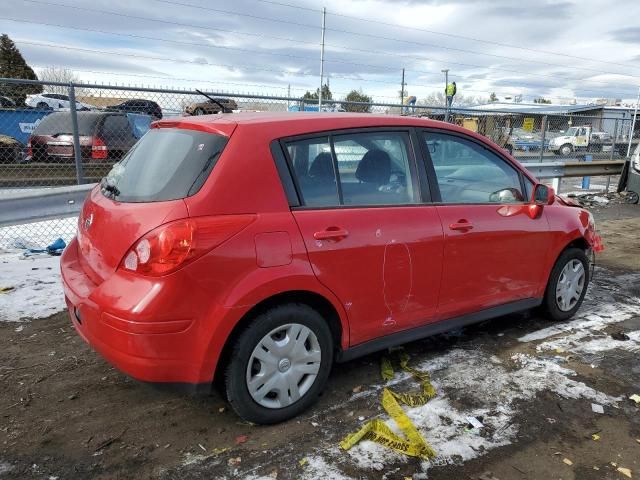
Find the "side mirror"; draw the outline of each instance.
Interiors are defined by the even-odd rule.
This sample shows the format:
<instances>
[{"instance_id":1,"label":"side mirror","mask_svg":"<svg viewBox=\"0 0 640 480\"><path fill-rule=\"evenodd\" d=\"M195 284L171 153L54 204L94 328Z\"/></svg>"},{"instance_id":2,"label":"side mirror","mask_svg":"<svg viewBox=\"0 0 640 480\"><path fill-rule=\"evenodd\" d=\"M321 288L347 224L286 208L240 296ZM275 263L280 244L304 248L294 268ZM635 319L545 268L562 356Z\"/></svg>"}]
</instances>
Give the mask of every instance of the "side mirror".
<instances>
[{"instance_id":1,"label":"side mirror","mask_svg":"<svg viewBox=\"0 0 640 480\"><path fill-rule=\"evenodd\" d=\"M546 205L550 205L554 203L555 197L555 193L554 189L543 184L537 184L534 189L531 202L532 204L541 206Z\"/></svg>"}]
</instances>

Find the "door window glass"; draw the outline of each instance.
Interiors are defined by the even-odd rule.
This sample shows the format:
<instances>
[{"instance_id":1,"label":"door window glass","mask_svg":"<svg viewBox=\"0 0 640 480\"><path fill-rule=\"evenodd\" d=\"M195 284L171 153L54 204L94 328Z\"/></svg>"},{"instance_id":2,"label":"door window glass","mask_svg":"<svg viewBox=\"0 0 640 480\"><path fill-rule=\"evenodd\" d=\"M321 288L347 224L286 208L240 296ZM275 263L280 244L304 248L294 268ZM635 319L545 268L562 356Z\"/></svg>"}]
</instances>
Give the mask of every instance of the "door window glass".
<instances>
[{"instance_id":1,"label":"door window glass","mask_svg":"<svg viewBox=\"0 0 640 480\"><path fill-rule=\"evenodd\" d=\"M411 171L408 151L408 135L403 132L372 132L333 136L334 147L344 205L392 205L418 203L417 191Z\"/></svg>"},{"instance_id":2,"label":"door window glass","mask_svg":"<svg viewBox=\"0 0 640 480\"><path fill-rule=\"evenodd\" d=\"M287 144L287 150L302 198L303 204L307 206L323 207L328 206L335 206L340 204L339 200L333 161L328 137L317 138L292 142Z\"/></svg>"},{"instance_id":3,"label":"door window glass","mask_svg":"<svg viewBox=\"0 0 640 480\"><path fill-rule=\"evenodd\" d=\"M486 148L476 143L457 136L438 133L427 132L424 137L435 171L442 203L517 203L526 201L522 191L519 173L503 159Z\"/></svg>"}]
</instances>

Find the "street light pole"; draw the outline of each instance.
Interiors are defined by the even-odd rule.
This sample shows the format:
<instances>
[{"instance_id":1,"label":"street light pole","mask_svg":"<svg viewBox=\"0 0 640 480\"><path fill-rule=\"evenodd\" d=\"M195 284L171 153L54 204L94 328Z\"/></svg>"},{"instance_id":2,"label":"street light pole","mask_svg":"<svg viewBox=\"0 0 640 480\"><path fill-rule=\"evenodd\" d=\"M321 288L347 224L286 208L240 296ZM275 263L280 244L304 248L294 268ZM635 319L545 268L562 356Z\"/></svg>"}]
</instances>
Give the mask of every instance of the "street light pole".
<instances>
[{"instance_id":1,"label":"street light pole","mask_svg":"<svg viewBox=\"0 0 640 480\"><path fill-rule=\"evenodd\" d=\"M448 75L449 69L444 69L440 71L445 74L445 108L446 106L445 115L445 122L448 122L449 112L449 108L448 101L446 93L447 93L448 79Z\"/></svg>"},{"instance_id":2,"label":"street light pole","mask_svg":"<svg viewBox=\"0 0 640 480\"><path fill-rule=\"evenodd\" d=\"M629 140L627 153L626 157L628 158L630 157L632 140L635 127L638 109L638 104L640 101L640 89L639 87L638 95L635 107L634 112L633 120L630 133L629 134Z\"/></svg>"},{"instance_id":3,"label":"street light pole","mask_svg":"<svg viewBox=\"0 0 640 480\"><path fill-rule=\"evenodd\" d=\"M325 38L325 34L326 12L326 7L323 7L322 12L322 22L321 45L320 80L320 86L318 98L318 111L321 112L322 102L323 77L324 71L324 60Z\"/></svg>"}]
</instances>

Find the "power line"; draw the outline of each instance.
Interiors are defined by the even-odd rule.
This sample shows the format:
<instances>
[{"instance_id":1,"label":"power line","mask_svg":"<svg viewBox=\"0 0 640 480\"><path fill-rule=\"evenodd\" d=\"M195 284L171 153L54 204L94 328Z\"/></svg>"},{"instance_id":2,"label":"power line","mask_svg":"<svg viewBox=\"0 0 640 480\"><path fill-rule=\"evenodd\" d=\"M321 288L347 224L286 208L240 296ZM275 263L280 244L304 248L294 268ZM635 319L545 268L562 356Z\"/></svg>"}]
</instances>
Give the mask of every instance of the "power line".
<instances>
[{"instance_id":1,"label":"power line","mask_svg":"<svg viewBox=\"0 0 640 480\"><path fill-rule=\"evenodd\" d=\"M284 90L288 90L290 86L269 85L265 84L243 83L220 81L214 81L190 78L143 74L111 72L92 70L80 69L69 66L63 66L59 68L67 69L76 72L117 76L124 76L140 78L158 79L168 81L183 81L197 83L204 83L214 85L222 84L223 85L234 85L244 87L257 87ZM297 87L293 86L291 90L303 92L308 91L313 87ZM33 67L37 69L45 69L50 67L50 65L34 65ZM332 94L346 95L351 92L339 91L332 91ZM374 95L378 98L391 98L396 99L396 96ZM238 93L247 93L245 92L235 92ZM234 93L229 91L226 93Z\"/></svg>"},{"instance_id":2,"label":"power line","mask_svg":"<svg viewBox=\"0 0 640 480\"><path fill-rule=\"evenodd\" d=\"M35 42L24 40L16 40L15 43L26 45L33 45L48 48L52 48L108 55L131 57L134 58L177 63L195 64L201 66L208 66L228 68L243 68L251 70L264 71L281 74L287 76L311 76L316 77L316 74L290 70L279 70L249 65L233 64L222 64L198 61L196 60L187 60L163 57L157 57L130 53L118 52L113 52L101 50L50 44ZM391 82L338 75L332 75L332 78L337 78L357 81L361 81L395 85L395 82Z\"/></svg>"},{"instance_id":3,"label":"power line","mask_svg":"<svg viewBox=\"0 0 640 480\"><path fill-rule=\"evenodd\" d=\"M82 31L134 38L210 48L261 54L309 61L307 57L296 55L273 52L267 52L256 49L245 49L237 47L232 47L206 44L194 42L188 42L133 34L114 32L104 30L42 22L37 22L7 17L0 17L0 19L17 22L35 24ZM349 65L370 68L377 68L392 71L397 71L399 67L370 64L348 61L340 59L326 59L325 62ZM457 65L466 67L500 71L517 74L527 74L522 71L497 67L457 62L448 61L447 65ZM537 73L537 76L544 77L566 81L566 77L557 75ZM602 82L588 78L579 78L572 81L586 81L603 85L609 85L609 82ZM427 57L414 57L424 61L440 62L439 60ZM430 74L434 72L412 69L410 71L421 74ZM50 3L36 0L24 0L39 3ZM158 1L172 3L167 0L155 0ZM102 13L113 13L108 11L99 11ZM627 75L622 75L634 78L640 78ZM148 19L152 21L157 21L154 19Z\"/></svg>"},{"instance_id":4,"label":"power line","mask_svg":"<svg viewBox=\"0 0 640 480\"><path fill-rule=\"evenodd\" d=\"M290 70L278 70L248 65L232 64L220 64L190 60L186 60L163 57L157 57L130 53L116 52L59 45L49 44L24 40L16 40L17 44L32 45L42 47L101 54L150 60L178 63L192 64L202 66L207 66L227 68L242 68L259 71L265 71L287 76L318 76L315 74ZM331 78L345 79L360 82L374 83L388 85L396 85L396 82L387 81L345 76L332 74ZM433 89L434 85L430 85L411 83L415 87L421 87ZM596 92L596 90L580 89L583 92ZM466 89L466 91L487 94L483 92ZM597 91L599 95L603 92Z\"/></svg>"},{"instance_id":5,"label":"power line","mask_svg":"<svg viewBox=\"0 0 640 480\"><path fill-rule=\"evenodd\" d=\"M302 43L317 46L317 42L313 42L290 38L229 30L165 20L126 14L112 11L41 0L22 0L27 2L62 7L79 9L92 12L179 26L207 30L212 30L242 35L275 39L295 43ZM314 28L320 28L316 26L240 13L169 0L155 0L159 2L208 10L270 21L274 21ZM437 45L379 36L365 33L334 29L327 29L339 32L424 46L449 49L476 54L483 53L474 51L452 47L442 47ZM308 60L304 57L288 54L280 54L272 52L263 52L235 47L215 46L190 42L181 42L151 37L145 37L149 39L215 48L243 51ZM425 57L421 57L359 49L338 45L327 44L327 46L366 53L387 55L397 57L410 58L421 61L428 61L441 62L441 60ZM447 61L447 64L507 72L507 73L526 74L530 73L505 68ZM386 69L394 71L401 67L392 67L359 63L336 59L337 60L326 59L329 62L368 67ZM558 67L593 71L599 73L610 73L598 70L579 67L565 66L546 62L534 61L538 63ZM537 74L551 78L556 78L566 82L565 76L546 74ZM103 33L144 38L144 36L107 32ZM589 81L604 84L587 78L579 78L574 81ZM632 78L640 78L634 75L614 73L621 76ZM72 27L57 25L63 28L71 28L84 29L79 27ZM433 73L417 70L412 70L416 73ZM513 57L504 57L509 59L520 60ZM486 54L490 56L503 57L498 55Z\"/></svg>"},{"instance_id":6,"label":"power line","mask_svg":"<svg viewBox=\"0 0 640 480\"><path fill-rule=\"evenodd\" d=\"M330 27L325 30L372 38L381 39L430 47L473 54L505 59L514 60L521 62L519 58L454 47L444 46L430 43L418 42L354 31L330 28ZM176 0L154 0L166 4L180 6L250 18L311 28L318 29L318 25L307 24L286 20L272 18L221 9L189 3L174 1ZM596 72L597 73L612 73L605 71L583 67L568 66L535 60L528 60L532 62L550 66ZM270 3L317 12L317 10L305 7L295 6L289 4L264 0L258 0ZM402 26L371 20L363 19L348 16L351 18L356 18L363 21L367 21L400 27ZM640 78L639 76L618 73L616 75L627 76L634 78ZM470 64L458 63L458 65L475 67ZM498 69L497 67L479 67L482 68L491 68ZM344 16L339 14L334 14L328 13L335 16ZM508 72L513 70L502 70ZM431 60L426 57L425 60ZM624 65L626 69L629 66Z\"/></svg>"},{"instance_id":7,"label":"power line","mask_svg":"<svg viewBox=\"0 0 640 480\"><path fill-rule=\"evenodd\" d=\"M406 26L397 24L370 19L344 14L334 13L328 12L329 15L351 19L370 23L374 23L406 30L411 30L438 35L467 40L509 48L545 54L549 54L563 57L589 61L591 62L608 64L620 66L627 68L631 66L634 68L640 68L631 65L579 56L572 55L564 53L526 47L518 45L499 42L461 35L415 27ZM305 9L311 11L318 11L314 9L271 0L257 0L261 2L301 9Z\"/></svg>"}]
</instances>

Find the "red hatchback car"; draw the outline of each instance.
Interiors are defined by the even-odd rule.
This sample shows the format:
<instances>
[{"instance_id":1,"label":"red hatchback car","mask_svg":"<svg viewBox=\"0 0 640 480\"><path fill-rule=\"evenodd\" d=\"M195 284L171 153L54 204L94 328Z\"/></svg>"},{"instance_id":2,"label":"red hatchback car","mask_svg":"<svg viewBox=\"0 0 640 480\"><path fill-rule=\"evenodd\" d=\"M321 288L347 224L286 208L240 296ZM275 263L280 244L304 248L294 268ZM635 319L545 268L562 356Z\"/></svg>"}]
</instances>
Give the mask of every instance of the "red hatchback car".
<instances>
[{"instance_id":1,"label":"red hatchback car","mask_svg":"<svg viewBox=\"0 0 640 480\"><path fill-rule=\"evenodd\" d=\"M334 363L497 316L541 306L552 320L569 319L580 307L589 283L591 254L602 248L590 213L564 202L507 154L485 138L458 127L424 119L363 114L258 114L190 117L159 121L88 195L79 220L78 234L62 255L62 275L69 313L79 334L111 363L135 379L208 391L215 377L223 378L227 399L239 416L256 423L275 423L295 416L316 401Z\"/></svg>"}]
</instances>

